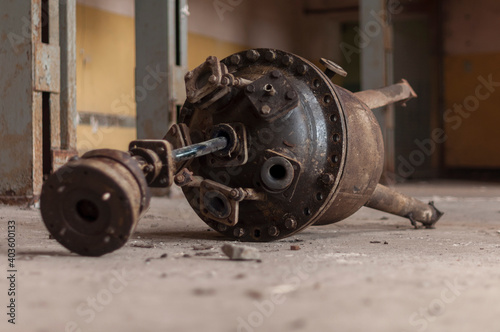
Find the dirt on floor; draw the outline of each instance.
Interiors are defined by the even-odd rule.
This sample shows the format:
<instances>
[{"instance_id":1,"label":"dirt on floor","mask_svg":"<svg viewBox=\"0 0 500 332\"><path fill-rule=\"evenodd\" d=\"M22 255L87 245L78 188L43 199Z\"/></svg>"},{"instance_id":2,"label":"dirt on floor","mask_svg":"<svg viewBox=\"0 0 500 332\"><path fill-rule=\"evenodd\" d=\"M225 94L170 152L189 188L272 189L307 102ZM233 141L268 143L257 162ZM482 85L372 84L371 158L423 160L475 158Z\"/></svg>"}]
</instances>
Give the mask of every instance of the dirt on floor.
<instances>
[{"instance_id":1,"label":"dirt on floor","mask_svg":"<svg viewBox=\"0 0 500 332\"><path fill-rule=\"evenodd\" d=\"M0 299L3 310L0 331L44 332L83 331L95 332L102 331L214 331L221 332L244 331L382 331L386 332L445 331L500 331L500 188L498 184L441 181L398 185L396 189L427 201L432 199L445 214L434 229L413 229L407 219L364 208L351 217L337 224L309 228L293 237L270 243L247 243L260 251L260 261L231 261L220 250L229 241L206 226L192 211L184 199L155 198L133 237L122 249L99 258L83 257L70 253L50 237L36 208L0 206L0 267L4 276L0 280ZM16 222L16 325L8 323L9 318L8 224L11 220Z\"/></svg>"}]
</instances>

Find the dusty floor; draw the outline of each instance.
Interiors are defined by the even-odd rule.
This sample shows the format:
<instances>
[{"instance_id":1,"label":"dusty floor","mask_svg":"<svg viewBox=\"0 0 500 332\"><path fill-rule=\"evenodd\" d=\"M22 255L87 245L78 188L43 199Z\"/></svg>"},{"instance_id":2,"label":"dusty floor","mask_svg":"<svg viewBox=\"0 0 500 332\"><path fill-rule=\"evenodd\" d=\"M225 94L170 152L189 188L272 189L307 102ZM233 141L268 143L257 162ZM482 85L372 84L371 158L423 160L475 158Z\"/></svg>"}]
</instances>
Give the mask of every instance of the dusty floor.
<instances>
[{"instance_id":1,"label":"dusty floor","mask_svg":"<svg viewBox=\"0 0 500 332\"><path fill-rule=\"evenodd\" d=\"M70 253L49 237L41 221L38 210L0 206L1 270L6 271L6 226L8 219L17 221L18 269L17 325L7 324L8 316L1 314L0 331L121 331L246 331L408 331L500 331L500 185L460 182L434 182L399 185L397 189L426 200L433 199L446 214L434 230L413 230L407 220L364 208L349 219L334 225L310 228L294 237L273 243L251 244L262 252L262 261L239 262L226 260L219 248L226 242L217 233L209 230L192 212L184 200L154 199L150 211L141 222L132 240L122 249L100 258L81 257ZM3 312L7 311L7 278L1 277L0 288ZM290 245L299 245L302 250L290 251Z\"/></svg>"}]
</instances>

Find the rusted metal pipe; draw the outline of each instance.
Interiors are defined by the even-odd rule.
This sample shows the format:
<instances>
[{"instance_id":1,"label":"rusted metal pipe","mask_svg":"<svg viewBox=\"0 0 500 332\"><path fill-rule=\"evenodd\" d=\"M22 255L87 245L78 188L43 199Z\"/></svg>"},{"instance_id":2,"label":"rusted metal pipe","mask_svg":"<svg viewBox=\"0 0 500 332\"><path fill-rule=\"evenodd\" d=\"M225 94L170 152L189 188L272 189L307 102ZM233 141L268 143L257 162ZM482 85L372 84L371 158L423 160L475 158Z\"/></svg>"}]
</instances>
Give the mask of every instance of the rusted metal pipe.
<instances>
[{"instance_id":1,"label":"rusted metal pipe","mask_svg":"<svg viewBox=\"0 0 500 332\"><path fill-rule=\"evenodd\" d=\"M210 140L180 148L173 151L172 152L174 159L176 162L184 160L188 160L209 154L226 148L228 144L228 140L224 137L218 137Z\"/></svg>"},{"instance_id":2,"label":"rusted metal pipe","mask_svg":"<svg viewBox=\"0 0 500 332\"><path fill-rule=\"evenodd\" d=\"M410 219L413 226L417 227L416 222L420 222L427 228L432 228L435 223L439 220L443 213L438 210L434 207L433 202L426 204L412 197L407 196L383 185L378 184L375 189L371 197L365 205L366 206L375 209L393 214Z\"/></svg>"},{"instance_id":3,"label":"rusted metal pipe","mask_svg":"<svg viewBox=\"0 0 500 332\"><path fill-rule=\"evenodd\" d=\"M378 89L371 90L367 90L354 93L355 96L366 104L370 109L374 109L398 102L402 102L403 104L412 99L417 97L417 95L412 88L408 82L403 78L399 83L386 87Z\"/></svg>"}]
</instances>

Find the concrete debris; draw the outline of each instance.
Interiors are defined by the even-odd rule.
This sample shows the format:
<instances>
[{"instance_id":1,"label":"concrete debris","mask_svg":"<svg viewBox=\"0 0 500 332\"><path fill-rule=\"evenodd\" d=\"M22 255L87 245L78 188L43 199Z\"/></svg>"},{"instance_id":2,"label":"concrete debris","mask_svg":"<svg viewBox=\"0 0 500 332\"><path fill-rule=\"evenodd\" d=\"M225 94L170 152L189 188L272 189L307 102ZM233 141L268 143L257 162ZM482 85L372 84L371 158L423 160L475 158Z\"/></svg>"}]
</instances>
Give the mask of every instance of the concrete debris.
<instances>
[{"instance_id":1,"label":"concrete debris","mask_svg":"<svg viewBox=\"0 0 500 332\"><path fill-rule=\"evenodd\" d=\"M255 248L247 246L241 245L230 244L226 244L222 246L222 252L226 255L232 260L257 260L261 257L259 251Z\"/></svg>"},{"instance_id":2,"label":"concrete debris","mask_svg":"<svg viewBox=\"0 0 500 332\"><path fill-rule=\"evenodd\" d=\"M291 245L290 248L290 250L299 250L302 248L298 245Z\"/></svg>"},{"instance_id":3,"label":"concrete debris","mask_svg":"<svg viewBox=\"0 0 500 332\"><path fill-rule=\"evenodd\" d=\"M271 289L271 293L276 294L284 294L289 293L295 291L299 288L299 286L294 284L282 284L277 286L276 286Z\"/></svg>"},{"instance_id":4,"label":"concrete debris","mask_svg":"<svg viewBox=\"0 0 500 332\"><path fill-rule=\"evenodd\" d=\"M154 248L154 244L140 241L134 241L130 243L131 248L132 247L139 248Z\"/></svg>"}]
</instances>

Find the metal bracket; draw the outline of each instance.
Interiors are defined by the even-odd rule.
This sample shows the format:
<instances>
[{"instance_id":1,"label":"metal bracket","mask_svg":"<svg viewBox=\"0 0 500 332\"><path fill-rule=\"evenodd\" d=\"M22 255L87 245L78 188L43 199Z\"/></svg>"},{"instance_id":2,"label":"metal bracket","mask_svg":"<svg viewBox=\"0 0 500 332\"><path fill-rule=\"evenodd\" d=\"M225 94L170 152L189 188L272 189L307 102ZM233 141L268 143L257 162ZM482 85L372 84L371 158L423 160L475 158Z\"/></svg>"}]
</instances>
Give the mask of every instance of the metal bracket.
<instances>
[{"instance_id":1,"label":"metal bracket","mask_svg":"<svg viewBox=\"0 0 500 332\"><path fill-rule=\"evenodd\" d=\"M173 184L174 176L174 167L175 165L172 154L172 144L165 140L149 140L138 140L132 141L129 145L129 150L141 148L151 150L155 152L158 156L161 161L162 166L159 175L148 185L151 187L169 187Z\"/></svg>"},{"instance_id":2,"label":"metal bracket","mask_svg":"<svg viewBox=\"0 0 500 332\"><path fill-rule=\"evenodd\" d=\"M266 150L264 154L266 160L270 158L275 156L284 158L288 160L292 165L294 169L294 177L290 185L284 191L280 191L276 192L277 195L272 195L279 199L287 201L291 201L297 186L298 181L301 173L301 165L297 160L293 159L286 155L270 150Z\"/></svg>"},{"instance_id":3,"label":"metal bracket","mask_svg":"<svg viewBox=\"0 0 500 332\"><path fill-rule=\"evenodd\" d=\"M186 124L182 123L177 124L173 124L167 133L162 139L171 143L174 149L178 149L192 144L191 138L190 136L189 129ZM175 174L176 174L182 169L188 166L191 160L187 160L180 162L176 163L176 167Z\"/></svg>"},{"instance_id":4,"label":"metal bracket","mask_svg":"<svg viewBox=\"0 0 500 332\"><path fill-rule=\"evenodd\" d=\"M219 62L215 56L209 56L204 63L199 66L185 75L185 80L187 99L189 103L196 103L200 101L205 97L226 86L221 84L222 76L227 74L227 67Z\"/></svg>"},{"instance_id":5,"label":"metal bracket","mask_svg":"<svg viewBox=\"0 0 500 332\"><path fill-rule=\"evenodd\" d=\"M233 188L221 184L211 180L205 180L201 182L200 189L200 210L203 215L213 220L229 226L233 226L237 224L239 215L239 201L232 198L232 194Z\"/></svg>"},{"instance_id":6,"label":"metal bracket","mask_svg":"<svg viewBox=\"0 0 500 332\"><path fill-rule=\"evenodd\" d=\"M280 71L275 70L246 86L245 91L247 97L253 107L252 108L255 114L266 121L271 122L285 115L293 109L298 106L299 100L298 95L293 87Z\"/></svg>"},{"instance_id":7,"label":"metal bracket","mask_svg":"<svg viewBox=\"0 0 500 332\"><path fill-rule=\"evenodd\" d=\"M206 156L209 167L231 167L243 165L247 163L248 159L248 149L246 129L242 123L229 123L227 124L223 124L231 128L233 131L234 140L236 144L235 149L229 155L225 156L220 152L216 152ZM209 139L214 138L214 134L216 134L217 126L209 133L209 135L205 138Z\"/></svg>"},{"instance_id":8,"label":"metal bracket","mask_svg":"<svg viewBox=\"0 0 500 332\"><path fill-rule=\"evenodd\" d=\"M324 72L331 80L335 75L338 75L342 77L346 77L347 76L347 72L339 65L332 61L324 58L320 58L320 63L326 67L326 68Z\"/></svg>"}]
</instances>

